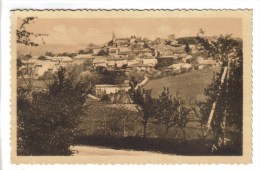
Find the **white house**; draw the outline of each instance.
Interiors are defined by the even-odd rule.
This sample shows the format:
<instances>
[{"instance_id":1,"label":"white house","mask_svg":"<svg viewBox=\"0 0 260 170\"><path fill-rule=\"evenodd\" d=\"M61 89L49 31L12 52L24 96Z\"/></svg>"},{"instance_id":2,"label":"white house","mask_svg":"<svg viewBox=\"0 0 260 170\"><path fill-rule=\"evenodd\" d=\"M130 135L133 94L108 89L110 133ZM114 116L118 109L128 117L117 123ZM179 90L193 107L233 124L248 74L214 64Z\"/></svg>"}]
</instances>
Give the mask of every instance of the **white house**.
<instances>
[{"instance_id":1,"label":"white house","mask_svg":"<svg viewBox=\"0 0 260 170\"><path fill-rule=\"evenodd\" d=\"M100 97L105 94L112 94L116 93L120 91L124 91L126 92L132 87L125 85L118 85L102 84L98 84L100 85L95 85L96 96L99 97Z\"/></svg>"},{"instance_id":2,"label":"white house","mask_svg":"<svg viewBox=\"0 0 260 170\"><path fill-rule=\"evenodd\" d=\"M103 57L96 57L93 61L93 65L95 68L99 66L107 67L107 58Z\"/></svg>"},{"instance_id":3,"label":"white house","mask_svg":"<svg viewBox=\"0 0 260 170\"><path fill-rule=\"evenodd\" d=\"M36 78L40 76L43 76L45 72L49 71L50 72L52 73L58 70L56 69L58 68L56 63L51 61L43 61L41 62L35 63L34 68L35 66L35 71L34 76L35 74Z\"/></svg>"},{"instance_id":4,"label":"white house","mask_svg":"<svg viewBox=\"0 0 260 170\"><path fill-rule=\"evenodd\" d=\"M155 66L158 62L156 58L143 58L142 61L143 64L147 64L150 65Z\"/></svg>"},{"instance_id":5,"label":"white house","mask_svg":"<svg viewBox=\"0 0 260 170\"><path fill-rule=\"evenodd\" d=\"M181 71L182 69L187 70L187 71L191 69L192 69L192 65L187 63L179 63L177 64L173 64L167 67L167 70L172 71L182 72Z\"/></svg>"}]
</instances>

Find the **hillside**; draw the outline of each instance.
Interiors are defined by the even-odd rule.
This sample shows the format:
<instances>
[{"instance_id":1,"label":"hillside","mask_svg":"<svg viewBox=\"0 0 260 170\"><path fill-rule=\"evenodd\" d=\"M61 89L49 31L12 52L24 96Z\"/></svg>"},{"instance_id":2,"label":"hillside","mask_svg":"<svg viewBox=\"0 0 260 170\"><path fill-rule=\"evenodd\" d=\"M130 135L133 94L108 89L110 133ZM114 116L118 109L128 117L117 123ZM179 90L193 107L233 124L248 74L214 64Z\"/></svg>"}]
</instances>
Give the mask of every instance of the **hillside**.
<instances>
[{"instance_id":1,"label":"hillside","mask_svg":"<svg viewBox=\"0 0 260 170\"><path fill-rule=\"evenodd\" d=\"M188 100L190 99L192 103L194 103L196 99L200 101L205 99L204 94L204 90L207 86L212 80L214 70L213 68L209 68L201 71L194 71L174 76L170 76L158 79L150 80L146 86L143 88L148 89L152 89L152 94L155 98L156 97L160 94L164 87L168 87L173 95L177 94L179 96L183 99Z\"/></svg>"}]
</instances>

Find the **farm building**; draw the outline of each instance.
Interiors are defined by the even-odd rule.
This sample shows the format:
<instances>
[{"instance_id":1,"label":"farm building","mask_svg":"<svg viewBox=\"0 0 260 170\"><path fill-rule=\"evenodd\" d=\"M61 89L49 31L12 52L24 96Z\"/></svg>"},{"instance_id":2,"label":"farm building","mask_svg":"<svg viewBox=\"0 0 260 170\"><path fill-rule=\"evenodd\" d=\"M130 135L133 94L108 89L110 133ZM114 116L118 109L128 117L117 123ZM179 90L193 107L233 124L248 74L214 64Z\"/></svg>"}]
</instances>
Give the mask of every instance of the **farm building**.
<instances>
[{"instance_id":1,"label":"farm building","mask_svg":"<svg viewBox=\"0 0 260 170\"><path fill-rule=\"evenodd\" d=\"M125 91L125 92L129 90L130 88L130 86L128 85L118 85L102 84L98 84L100 85L95 85L96 96L99 97L100 97L106 94L106 95L113 94L114 94L120 91Z\"/></svg>"}]
</instances>

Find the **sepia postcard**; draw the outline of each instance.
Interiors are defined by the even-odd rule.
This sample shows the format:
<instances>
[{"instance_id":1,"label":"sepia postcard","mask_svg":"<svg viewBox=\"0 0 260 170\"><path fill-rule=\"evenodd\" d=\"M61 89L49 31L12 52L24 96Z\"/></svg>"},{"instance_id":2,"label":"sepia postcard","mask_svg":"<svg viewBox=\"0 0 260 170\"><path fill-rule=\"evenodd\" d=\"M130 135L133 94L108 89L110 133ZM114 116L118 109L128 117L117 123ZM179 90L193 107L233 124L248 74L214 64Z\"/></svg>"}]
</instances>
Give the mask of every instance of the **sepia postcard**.
<instances>
[{"instance_id":1,"label":"sepia postcard","mask_svg":"<svg viewBox=\"0 0 260 170\"><path fill-rule=\"evenodd\" d=\"M15 10L11 11L11 109L11 163L16 164L200 164L249 164L252 160L252 111L251 107L252 71L252 10L239 10Z\"/></svg>"}]
</instances>

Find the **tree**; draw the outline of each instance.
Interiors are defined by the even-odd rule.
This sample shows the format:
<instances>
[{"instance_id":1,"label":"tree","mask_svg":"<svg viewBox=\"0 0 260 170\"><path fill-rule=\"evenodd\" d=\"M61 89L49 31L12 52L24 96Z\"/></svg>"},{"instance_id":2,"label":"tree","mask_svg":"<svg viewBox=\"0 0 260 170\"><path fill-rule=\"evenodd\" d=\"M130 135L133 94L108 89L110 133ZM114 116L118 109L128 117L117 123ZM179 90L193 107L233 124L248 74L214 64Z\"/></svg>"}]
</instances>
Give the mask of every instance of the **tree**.
<instances>
[{"instance_id":1,"label":"tree","mask_svg":"<svg viewBox=\"0 0 260 170\"><path fill-rule=\"evenodd\" d=\"M84 54L84 50L80 50L79 49L78 54Z\"/></svg>"},{"instance_id":2,"label":"tree","mask_svg":"<svg viewBox=\"0 0 260 170\"><path fill-rule=\"evenodd\" d=\"M74 136L79 132L77 127L82 118L86 114L87 105L85 105L85 101L87 93L86 90L85 85L80 82L74 85L65 75L65 69L59 69L58 74L54 79L52 84L50 84L47 91L34 92L31 103L27 97L28 90L18 87L17 108L17 155L67 155L71 155L70 147L73 143Z\"/></svg>"},{"instance_id":3,"label":"tree","mask_svg":"<svg viewBox=\"0 0 260 170\"><path fill-rule=\"evenodd\" d=\"M107 43L109 47L110 46L113 46L114 44L114 42L115 41L111 40Z\"/></svg>"},{"instance_id":4,"label":"tree","mask_svg":"<svg viewBox=\"0 0 260 170\"><path fill-rule=\"evenodd\" d=\"M35 21L36 17L28 17L23 19L22 18L21 24L16 31L16 38L17 36L16 42L19 44L23 44L27 46L38 46L39 44L32 41L33 38L35 37L35 38L39 37L48 36L48 34L36 33L31 32L27 30L26 26Z\"/></svg>"},{"instance_id":5,"label":"tree","mask_svg":"<svg viewBox=\"0 0 260 170\"><path fill-rule=\"evenodd\" d=\"M157 45L161 44L162 41L161 38L157 37L153 42L156 46Z\"/></svg>"},{"instance_id":6,"label":"tree","mask_svg":"<svg viewBox=\"0 0 260 170\"><path fill-rule=\"evenodd\" d=\"M97 55L98 56L107 56L108 54L108 52L102 49L102 50L99 51Z\"/></svg>"},{"instance_id":7,"label":"tree","mask_svg":"<svg viewBox=\"0 0 260 170\"><path fill-rule=\"evenodd\" d=\"M202 48L202 50L206 51L209 56L221 63L221 67L220 72L215 73L212 83L205 89L205 94L207 97L207 102L200 104L200 108L202 113L202 124L206 124L212 128L214 134L216 139L221 144L218 144L222 146L226 146L228 139L226 135L227 127L236 124L242 132L243 100L243 64L242 60L243 56L242 48L237 41L232 38L230 34L225 36L221 35L214 40L209 40L206 38L198 36L197 39L198 42ZM242 133L238 134L240 140L242 140Z\"/></svg>"},{"instance_id":8,"label":"tree","mask_svg":"<svg viewBox=\"0 0 260 170\"><path fill-rule=\"evenodd\" d=\"M37 58L40 60L46 60L46 57L45 56L41 56Z\"/></svg>"},{"instance_id":9,"label":"tree","mask_svg":"<svg viewBox=\"0 0 260 170\"><path fill-rule=\"evenodd\" d=\"M159 123L163 125L165 129L165 133L164 135L166 138L169 130L169 129L175 126L175 122L178 117L178 115L177 108L179 107L178 104L177 100L175 98L173 99L170 93L169 88L165 88L165 86L163 90L161 93L158 98L156 103L157 107L157 111L155 115L155 117L158 121Z\"/></svg>"},{"instance_id":10,"label":"tree","mask_svg":"<svg viewBox=\"0 0 260 170\"><path fill-rule=\"evenodd\" d=\"M28 17L21 20L21 24L20 27L17 28L16 33L16 40L17 44L21 44L32 47L30 49L30 54L26 54L28 55L24 56L24 59L28 60L32 57L31 54L31 50L33 46L39 46L39 44L32 41L34 40L31 39L39 37L48 36L48 34L35 33L28 31L27 27L25 27L31 24L31 23L35 21L36 17ZM27 86L27 90L29 95L26 96L30 99L32 98L33 86L33 78L35 71L35 69L36 67L32 68L28 68L26 69L31 70L29 73L29 78L27 81L24 77L23 72L20 72L23 79L23 80Z\"/></svg>"},{"instance_id":11,"label":"tree","mask_svg":"<svg viewBox=\"0 0 260 170\"><path fill-rule=\"evenodd\" d=\"M19 71L19 68L23 66L23 64L21 60L21 59L18 58L17 61L17 68Z\"/></svg>"},{"instance_id":12,"label":"tree","mask_svg":"<svg viewBox=\"0 0 260 170\"><path fill-rule=\"evenodd\" d=\"M144 48L149 48L149 46L145 41L143 47Z\"/></svg>"},{"instance_id":13,"label":"tree","mask_svg":"<svg viewBox=\"0 0 260 170\"><path fill-rule=\"evenodd\" d=\"M48 56L53 57L55 55L51 52L47 52L46 51L45 56Z\"/></svg>"},{"instance_id":14,"label":"tree","mask_svg":"<svg viewBox=\"0 0 260 170\"><path fill-rule=\"evenodd\" d=\"M97 68L96 66L96 70L100 77L99 79L99 83L102 84L122 84L123 82L126 78L126 76L125 71L121 70L120 70L116 68L113 70L107 70L107 68L102 66L98 66Z\"/></svg>"},{"instance_id":15,"label":"tree","mask_svg":"<svg viewBox=\"0 0 260 170\"><path fill-rule=\"evenodd\" d=\"M22 20L22 24L20 26L16 31L17 39L17 43L23 44L29 46L38 46L38 44L31 41L31 36L32 36L35 34L26 30L26 25L30 24L34 19L35 21L35 17L28 17Z\"/></svg>"},{"instance_id":16,"label":"tree","mask_svg":"<svg viewBox=\"0 0 260 170\"><path fill-rule=\"evenodd\" d=\"M178 133L177 133L179 129L182 131L184 139L186 139L185 132L186 124L188 123L189 119L189 115L191 111L191 109L186 107L182 104L181 103L180 99L178 99L174 97L170 94L169 88L164 87L164 88L159 97L156 101L156 105L157 111L155 115L155 117L159 123L163 125L165 129L165 136L166 138L169 130L169 129L175 127L176 133L175 132L175 137L177 137Z\"/></svg>"},{"instance_id":17,"label":"tree","mask_svg":"<svg viewBox=\"0 0 260 170\"><path fill-rule=\"evenodd\" d=\"M147 135L147 127L149 119L153 117L155 115L156 111L156 102L154 98L152 98L151 94L152 90L139 89L137 90L132 89L130 93L131 93L131 97L135 104L138 111L141 115L142 116L143 134L144 139Z\"/></svg>"},{"instance_id":18,"label":"tree","mask_svg":"<svg viewBox=\"0 0 260 170\"><path fill-rule=\"evenodd\" d=\"M239 43L231 37L233 36L231 35L224 35L226 36L220 35L214 40L208 40L208 38L206 38L199 36L198 35L196 39L198 44L200 45L201 49L199 50L204 51L207 53L208 57L210 57L214 59L219 62L223 62L223 66L227 66L228 64L229 55L234 51L234 47L237 46L238 46Z\"/></svg>"},{"instance_id":19,"label":"tree","mask_svg":"<svg viewBox=\"0 0 260 170\"><path fill-rule=\"evenodd\" d=\"M173 43L169 40L165 40L164 44L167 45L171 45Z\"/></svg>"},{"instance_id":20,"label":"tree","mask_svg":"<svg viewBox=\"0 0 260 170\"><path fill-rule=\"evenodd\" d=\"M188 43L187 42L184 49L187 54L189 54L191 51L191 49Z\"/></svg>"}]
</instances>

